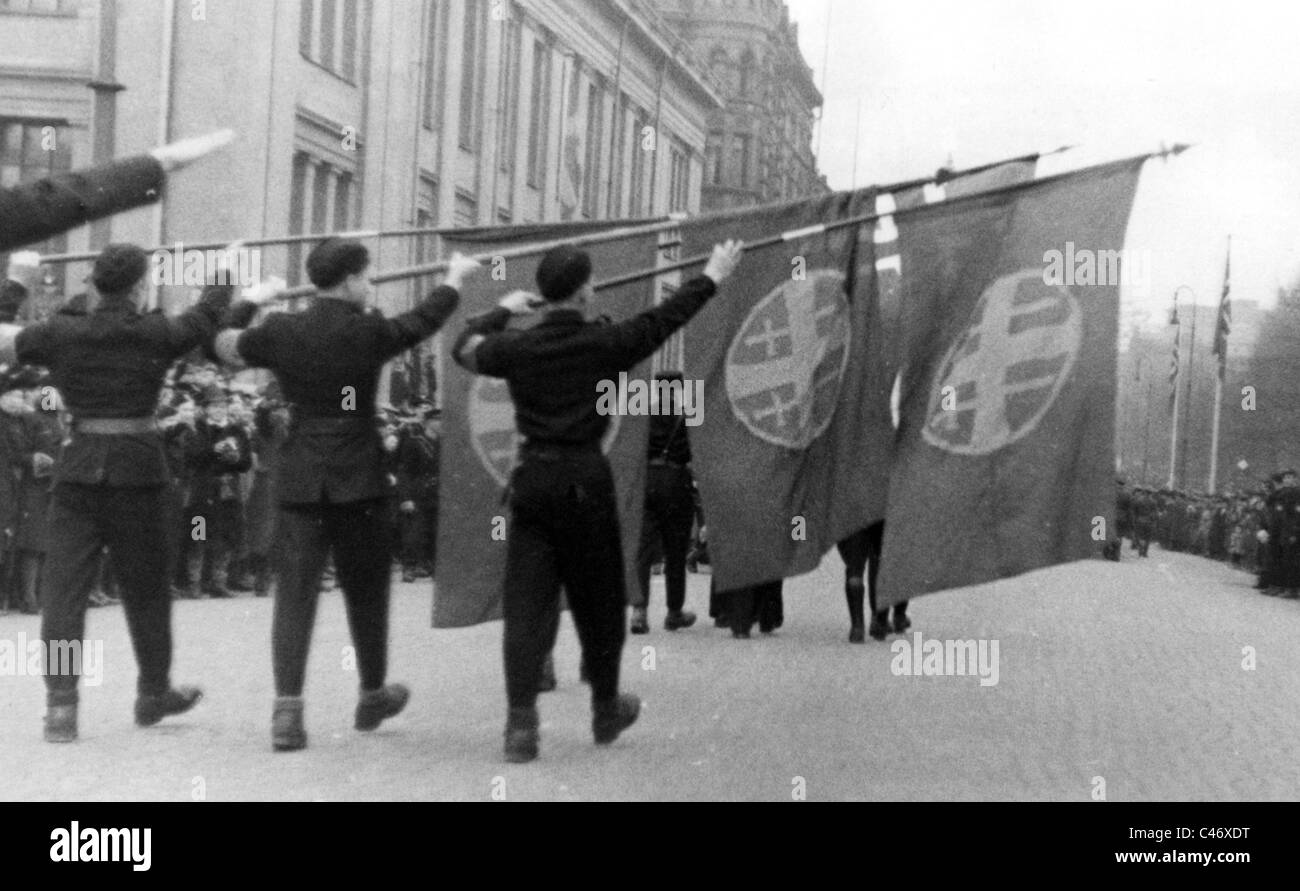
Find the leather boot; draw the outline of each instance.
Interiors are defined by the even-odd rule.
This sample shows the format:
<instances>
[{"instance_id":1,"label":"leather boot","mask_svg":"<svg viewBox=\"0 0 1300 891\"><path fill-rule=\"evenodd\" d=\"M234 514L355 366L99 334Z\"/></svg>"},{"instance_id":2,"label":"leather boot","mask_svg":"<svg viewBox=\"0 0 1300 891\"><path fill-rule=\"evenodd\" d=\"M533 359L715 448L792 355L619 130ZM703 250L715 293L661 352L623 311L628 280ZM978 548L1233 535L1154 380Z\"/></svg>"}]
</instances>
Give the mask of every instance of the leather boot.
<instances>
[{"instance_id":1,"label":"leather boot","mask_svg":"<svg viewBox=\"0 0 1300 891\"><path fill-rule=\"evenodd\" d=\"M504 753L506 761L512 763L527 763L537 758L539 753L539 716L535 707L518 707L509 709L507 725L505 731Z\"/></svg>"},{"instance_id":2,"label":"leather boot","mask_svg":"<svg viewBox=\"0 0 1300 891\"><path fill-rule=\"evenodd\" d=\"M292 751L304 749L307 744L307 738L303 724L303 712L304 702L301 697L277 697L274 703L272 725L272 743L274 751Z\"/></svg>"},{"instance_id":3,"label":"leather boot","mask_svg":"<svg viewBox=\"0 0 1300 891\"><path fill-rule=\"evenodd\" d=\"M641 706L640 698L632 694L621 694L610 700L593 702L593 733L596 744L605 746L615 741L621 733L637 720Z\"/></svg>"},{"instance_id":4,"label":"leather boot","mask_svg":"<svg viewBox=\"0 0 1300 891\"><path fill-rule=\"evenodd\" d=\"M355 714L355 729L362 731L370 731L378 728L383 721L397 715L403 710L410 698L410 691L405 685L393 683L374 691L366 691L362 693Z\"/></svg>"},{"instance_id":5,"label":"leather boot","mask_svg":"<svg viewBox=\"0 0 1300 891\"><path fill-rule=\"evenodd\" d=\"M55 743L64 743L76 741L78 737L77 722L77 704L48 706L44 721L44 738L46 742Z\"/></svg>"},{"instance_id":6,"label":"leather boot","mask_svg":"<svg viewBox=\"0 0 1300 891\"><path fill-rule=\"evenodd\" d=\"M630 624L630 633L637 635L647 634L649 630L647 611L645 607L633 607L633 615Z\"/></svg>"},{"instance_id":7,"label":"leather boot","mask_svg":"<svg viewBox=\"0 0 1300 891\"><path fill-rule=\"evenodd\" d=\"M195 687L181 687L171 689L159 695L143 695L136 698L134 713L137 726L146 727L155 725L166 717L181 714L193 708L202 698L202 691Z\"/></svg>"},{"instance_id":8,"label":"leather boot","mask_svg":"<svg viewBox=\"0 0 1300 891\"><path fill-rule=\"evenodd\" d=\"M846 597L851 623L849 643L865 643L864 598L864 581L860 578L851 578L846 581Z\"/></svg>"}]
</instances>

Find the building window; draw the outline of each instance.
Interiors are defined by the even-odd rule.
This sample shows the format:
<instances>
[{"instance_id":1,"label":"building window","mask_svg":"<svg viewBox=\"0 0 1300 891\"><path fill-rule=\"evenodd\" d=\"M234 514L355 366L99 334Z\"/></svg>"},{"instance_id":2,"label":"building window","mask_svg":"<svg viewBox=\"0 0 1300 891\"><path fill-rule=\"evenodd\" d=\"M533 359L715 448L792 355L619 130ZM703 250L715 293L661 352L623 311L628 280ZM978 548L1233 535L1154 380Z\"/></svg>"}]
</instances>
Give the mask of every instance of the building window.
<instances>
[{"instance_id":1,"label":"building window","mask_svg":"<svg viewBox=\"0 0 1300 891\"><path fill-rule=\"evenodd\" d=\"M603 136L604 115L603 96L600 87L593 83L588 89L586 162L583 195L583 213L590 218L598 215L598 206Z\"/></svg>"},{"instance_id":2,"label":"building window","mask_svg":"<svg viewBox=\"0 0 1300 891\"><path fill-rule=\"evenodd\" d=\"M519 88L522 46L519 26L507 19L503 24L506 36L504 41L505 53L503 76L505 80L504 87L504 111L501 117L501 131L499 137L500 171L513 174L516 166L517 155L519 108Z\"/></svg>"},{"instance_id":3,"label":"building window","mask_svg":"<svg viewBox=\"0 0 1300 891\"><path fill-rule=\"evenodd\" d=\"M635 218L644 214L644 200L645 166L650 153L645 150L642 143L644 129L647 125L645 115L638 110L634 118L630 164L629 204L628 213L630 217Z\"/></svg>"},{"instance_id":4,"label":"building window","mask_svg":"<svg viewBox=\"0 0 1300 891\"><path fill-rule=\"evenodd\" d=\"M453 222L455 227L472 227L478 224L478 207L476 199L471 195L462 191L458 190L456 195Z\"/></svg>"},{"instance_id":5,"label":"building window","mask_svg":"<svg viewBox=\"0 0 1300 891\"><path fill-rule=\"evenodd\" d=\"M751 180L750 168L751 164L751 136L744 134L733 135L731 163L735 184L740 188L749 188Z\"/></svg>"},{"instance_id":6,"label":"building window","mask_svg":"<svg viewBox=\"0 0 1300 891\"><path fill-rule=\"evenodd\" d=\"M447 51L445 17L446 3L436 2L429 9L425 54L425 74L423 114L423 126L430 130L440 130L442 125L443 92L445 85L446 57Z\"/></svg>"},{"instance_id":7,"label":"building window","mask_svg":"<svg viewBox=\"0 0 1300 891\"><path fill-rule=\"evenodd\" d=\"M302 56L350 83L355 83L360 66L361 41L357 38L363 33L364 17L361 0L301 0L299 37L300 51Z\"/></svg>"},{"instance_id":8,"label":"building window","mask_svg":"<svg viewBox=\"0 0 1300 891\"><path fill-rule=\"evenodd\" d=\"M0 118L0 187L11 187L26 184L53 175L69 171L72 166L72 133L61 122L8 119ZM41 243L25 246L23 250L34 250L42 254L66 252L67 248L67 234L63 233ZM65 268L64 263L47 267L47 282L52 275L55 288L62 293ZM0 253L0 272L8 267L8 255Z\"/></svg>"},{"instance_id":9,"label":"building window","mask_svg":"<svg viewBox=\"0 0 1300 891\"><path fill-rule=\"evenodd\" d=\"M725 138L724 133L715 132L710 134L706 147L705 154L706 175L710 185L723 185L723 153L722 148Z\"/></svg>"},{"instance_id":10,"label":"building window","mask_svg":"<svg viewBox=\"0 0 1300 891\"><path fill-rule=\"evenodd\" d=\"M293 235L305 234L306 186L310 162L306 153L298 152L294 154L291 186L289 223L289 232ZM301 283L304 252L304 246L300 243L291 243L288 249L288 269L286 279L289 284L295 285Z\"/></svg>"},{"instance_id":11,"label":"building window","mask_svg":"<svg viewBox=\"0 0 1300 891\"><path fill-rule=\"evenodd\" d=\"M545 181L546 149L549 132L551 71L550 50L544 42L539 40L534 45L530 102L530 125L528 149L528 185L540 189Z\"/></svg>"},{"instance_id":12,"label":"building window","mask_svg":"<svg viewBox=\"0 0 1300 891\"><path fill-rule=\"evenodd\" d=\"M740 62L738 84L738 97L744 99L750 99L750 91L753 84L754 58L752 52L746 48Z\"/></svg>"},{"instance_id":13,"label":"building window","mask_svg":"<svg viewBox=\"0 0 1300 891\"><path fill-rule=\"evenodd\" d=\"M682 143L674 138L670 147L670 201L669 212L681 212L689 210L689 149Z\"/></svg>"},{"instance_id":14,"label":"building window","mask_svg":"<svg viewBox=\"0 0 1300 891\"><path fill-rule=\"evenodd\" d=\"M334 222L334 231L341 232L349 230L353 224L352 201L352 176L346 173L340 173L335 177Z\"/></svg>"},{"instance_id":15,"label":"building window","mask_svg":"<svg viewBox=\"0 0 1300 891\"><path fill-rule=\"evenodd\" d=\"M348 231L354 224L358 189L354 173L324 160L308 151L299 150L294 154L291 184L289 218L290 234L297 235ZM313 245L309 243L290 244L288 279L292 284L302 280L302 264Z\"/></svg>"},{"instance_id":16,"label":"building window","mask_svg":"<svg viewBox=\"0 0 1300 891\"><path fill-rule=\"evenodd\" d=\"M9 13L48 16L58 16L75 17L78 13L81 0L0 0L0 13Z\"/></svg>"},{"instance_id":17,"label":"building window","mask_svg":"<svg viewBox=\"0 0 1300 891\"><path fill-rule=\"evenodd\" d=\"M461 80L459 143L462 148L476 153L479 143L479 124L481 120L482 84L484 79L483 46L486 29L485 24L486 3L482 0L467 0L465 15Z\"/></svg>"}]
</instances>

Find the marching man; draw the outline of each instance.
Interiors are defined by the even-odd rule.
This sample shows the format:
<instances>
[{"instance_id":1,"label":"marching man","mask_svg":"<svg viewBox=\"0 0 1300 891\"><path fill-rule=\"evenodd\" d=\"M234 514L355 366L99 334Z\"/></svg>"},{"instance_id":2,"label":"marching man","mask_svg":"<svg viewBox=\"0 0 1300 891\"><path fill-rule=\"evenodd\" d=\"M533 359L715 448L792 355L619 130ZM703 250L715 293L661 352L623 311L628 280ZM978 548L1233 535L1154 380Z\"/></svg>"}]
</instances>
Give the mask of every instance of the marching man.
<instances>
[{"instance_id":1,"label":"marching man","mask_svg":"<svg viewBox=\"0 0 1300 891\"><path fill-rule=\"evenodd\" d=\"M589 255L566 245L548 252L537 267L536 280L541 296L519 291L502 298L499 308L469 324L452 349L455 360L471 372L506 379L515 408L517 428L524 440L510 484L510 518L504 598L504 650L509 712L505 736L505 759L515 763L535 760L539 747L537 700L543 667L558 631L560 586L564 587L582 645L583 661L592 689L593 733L596 744L610 744L639 717L640 698L619 692L619 668L625 636L626 597L618 514L612 473L600 445L610 420L597 411L598 386L646 359L703 307L739 263L743 245L733 241L717 246L702 275L686 282L672 298L627 322L611 325L587 320L586 311L594 296ZM530 330L506 331L510 318L544 307L544 318Z\"/></svg>"},{"instance_id":2,"label":"marching man","mask_svg":"<svg viewBox=\"0 0 1300 891\"><path fill-rule=\"evenodd\" d=\"M384 448L376 419L375 393L384 364L437 332L458 305L462 279L480 264L458 254L451 259L446 278L416 309L391 319L367 310L369 251L358 241L331 237L316 247L306 260L307 273L317 290L312 307L299 314L273 314L257 327L245 329L261 303L275 297L269 290L232 308L232 326L215 338L214 353L226 364L272 369L292 413L287 439L278 449L276 489L280 529L272 643L276 695L272 721L272 745L279 752L305 748L302 691L322 572L330 552L343 590L360 676L360 699L355 712L355 729L369 732L404 709L410 693L402 684L386 684L391 552L386 507L387 491Z\"/></svg>"}]
</instances>

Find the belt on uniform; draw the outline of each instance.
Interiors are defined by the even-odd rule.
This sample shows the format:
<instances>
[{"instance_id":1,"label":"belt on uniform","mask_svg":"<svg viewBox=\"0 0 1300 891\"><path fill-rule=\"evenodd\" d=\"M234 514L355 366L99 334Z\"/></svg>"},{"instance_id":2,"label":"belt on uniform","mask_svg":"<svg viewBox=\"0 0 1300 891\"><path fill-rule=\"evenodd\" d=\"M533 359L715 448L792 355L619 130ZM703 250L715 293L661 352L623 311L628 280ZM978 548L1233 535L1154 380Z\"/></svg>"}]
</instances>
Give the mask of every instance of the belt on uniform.
<instances>
[{"instance_id":1,"label":"belt on uniform","mask_svg":"<svg viewBox=\"0 0 1300 891\"><path fill-rule=\"evenodd\" d=\"M650 458L647 465L654 467L666 467L680 470L686 469L687 465L662 458Z\"/></svg>"},{"instance_id":2,"label":"belt on uniform","mask_svg":"<svg viewBox=\"0 0 1300 891\"><path fill-rule=\"evenodd\" d=\"M158 432L159 428L156 418L152 417L142 417L138 418L101 418L79 419L74 422L74 431L82 433L100 435L137 435Z\"/></svg>"},{"instance_id":3,"label":"belt on uniform","mask_svg":"<svg viewBox=\"0 0 1300 891\"><path fill-rule=\"evenodd\" d=\"M599 440L581 443L572 443L529 440L524 442L520 448L520 456L547 457L559 457L564 455L585 454L602 454Z\"/></svg>"}]
</instances>

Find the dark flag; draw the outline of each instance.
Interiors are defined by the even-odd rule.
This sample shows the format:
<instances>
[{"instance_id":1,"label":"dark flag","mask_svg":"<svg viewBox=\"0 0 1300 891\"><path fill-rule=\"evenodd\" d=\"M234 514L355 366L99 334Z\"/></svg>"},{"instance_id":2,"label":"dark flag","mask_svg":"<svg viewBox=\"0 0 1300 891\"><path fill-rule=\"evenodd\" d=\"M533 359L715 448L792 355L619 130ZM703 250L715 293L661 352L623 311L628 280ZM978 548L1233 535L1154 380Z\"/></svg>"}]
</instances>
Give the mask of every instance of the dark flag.
<instances>
[{"instance_id":1,"label":"dark flag","mask_svg":"<svg viewBox=\"0 0 1300 891\"><path fill-rule=\"evenodd\" d=\"M1228 255L1225 261L1225 276L1215 334L1213 352L1218 358L1218 368L1219 380L1223 380L1225 375L1228 345L1227 340L1230 332L1231 316L1230 291L1230 239L1229 242Z\"/></svg>"},{"instance_id":2,"label":"dark flag","mask_svg":"<svg viewBox=\"0 0 1300 891\"><path fill-rule=\"evenodd\" d=\"M776 580L816 569L823 555L839 540L869 524L882 510L888 478L889 386L882 374L872 371L872 357L881 357L884 332L875 319L872 223L822 231L813 228L776 246L749 249L736 273L685 331L685 377L704 381L704 423L690 430L693 464L703 500L714 575L721 591ZM747 242L874 212L875 192L867 191L713 217L682 224L683 254L704 255L715 242L736 237Z\"/></svg>"},{"instance_id":3,"label":"dark flag","mask_svg":"<svg viewBox=\"0 0 1300 891\"><path fill-rule=\"evenodd\" d=\"M504 380L470 374L452 361L445 349L441 356L444 420L433 627L441 628L463 627L500 619L508 517L505 490L514 465L517 440L513 404ZM644 416L613 417L605 443L616 484L627 579L633 579L643 500L648 421ZM462 319L491 310L502 296L517 288L536 292L534 277L540 254L483 265L485 269L469 281L462 295ZM480 254L630 225L623 224L520 226L512 230L466 230L446 240L446 250ZM597 278L654 266L658 237L653 234L587 246ZM650 308L653 282L645 281L599 292L594 310L617 322ZM648 379L647 362L628 377Z\"/></svg>"},{"instance_id":4,"label":"dark flag","mask_svg":"<svg viewBox=\"0 0 1300 891\"><path fill-rule=\"evenodd\" d=\"M879 607L934 591L976 584L1099 553L1114 523L1113 451L1119 282L1096 279L1110 251L1120 251L1142 161L1124 161L983 195L931 205L897 216L903 270L901 346L904 363L900 429L889 493ZM1053 252L1078 258L1079 266L1050 275Z\"/></svg>"},{"instance_id":5,"label":"dark flag","mask_svg":"<svg viewBox=\"0 0 1300 891\"><path fill-rule=\"evenodd\" d=\"M877 198L877 211L889 214L944 200L958 198L1034 180L1037 168L1037 155L1014 160L972 173L947 175L943 179L943 189L918 187L901 190L893 194L883 193ZM884 342L885 386L889 387L893 398L893 384L900 365L898 329L901 311L899 303L902 276L904 271L897 241L898 231L892 215L877 220L875 236L877 294L881 321L888 333ZM883 499L873 520L884 519Z\"/></svg>"}]
</instances>

